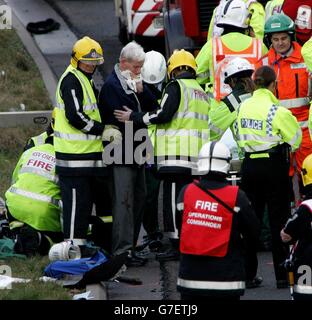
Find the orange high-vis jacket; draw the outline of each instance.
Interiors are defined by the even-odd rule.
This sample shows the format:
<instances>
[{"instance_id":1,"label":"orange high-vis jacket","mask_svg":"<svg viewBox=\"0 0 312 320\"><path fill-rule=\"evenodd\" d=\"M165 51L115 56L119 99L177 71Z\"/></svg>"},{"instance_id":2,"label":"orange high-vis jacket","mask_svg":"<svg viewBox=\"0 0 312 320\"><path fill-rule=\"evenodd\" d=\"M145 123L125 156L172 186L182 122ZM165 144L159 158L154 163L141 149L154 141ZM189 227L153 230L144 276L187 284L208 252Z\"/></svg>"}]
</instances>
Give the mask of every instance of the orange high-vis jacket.
<instances>
[{"instance_id":1,"label":"orange high-vis jacket","mask_svg":"<svg viewBox=\"0 0 312 320\"><path fill-rule=\"evenodd\" d=\"M273 48L270 49L268 53L261 58L257 65L257 67L264 65L268 65L273 67L277 76L277 85L275 95L279 100L281 105L289 109L297 119L301 127L302 128L306 128L308 119L310 98L309 99L310 93L311 80L301 53L301 46L297 43L293 41L293 50L290 55L284 58L281 55L277 54Z\"/></svg>"},{"instance_id":2,"label":"orange high-vis jacket","mask_svg":"<svg viewBox=\"0 0 312 320\"><path fill-rule=\"evenodd\" d=\"M230 93L232 92L230 86L224 83L224 71L229 61L236 57L240 57L245 59L249 61L252 65L256 65L256 64L262 55L262 51L263 43L261 39L252 38L250 46L243 50L239 51L233 51L222 42L222 37L214 37L212 40L213 60L214 68L213 67L214 77L214 98L219 101Z\"/></svg>"}]
</instances>

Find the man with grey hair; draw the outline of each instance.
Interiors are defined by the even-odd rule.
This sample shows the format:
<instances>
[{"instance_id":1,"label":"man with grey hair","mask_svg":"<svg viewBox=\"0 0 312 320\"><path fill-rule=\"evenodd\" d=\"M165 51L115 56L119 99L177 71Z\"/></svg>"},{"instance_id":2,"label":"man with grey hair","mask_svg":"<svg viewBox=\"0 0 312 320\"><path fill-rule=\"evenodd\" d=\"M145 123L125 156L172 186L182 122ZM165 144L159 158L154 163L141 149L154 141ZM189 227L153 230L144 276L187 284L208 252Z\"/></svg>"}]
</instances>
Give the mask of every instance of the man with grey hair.
<instances>
[{"instance_id":1,"label":"man with grey hair","mask_svg":"<svg viewBox=\"0 0 312 320\"><path fill-rule=\"evenodd\" d=\"M145 58L145 53L142 47L133 41L125 46L121 51L119 61L115 66L112 72L105 81L100 93L99 102L101 117L104 123L114 126L119 129L123 137L121 145L117 147L112 144L106 147L103 158L106 163L110 165L111 171L109 182L109 187L112 200L113 229L112 234L112 252L117 255L129 250L128 266L139 266L144 264L146 260L138 257L134 254L134 250L138 237L141 225L144 207L146 192L145 182L144 159L143 154L138 155L137 148L143 141L134 138L139 129L146 129L145 125L135 125L131 122L122 123L117 120L114 115L114 111L118 110L122 110L126 107L136 112L147 111L152 111L158 107L157 101L152 93L147 86L143 84L141 76L141 71Z\"/></svg>"}]
</instances>

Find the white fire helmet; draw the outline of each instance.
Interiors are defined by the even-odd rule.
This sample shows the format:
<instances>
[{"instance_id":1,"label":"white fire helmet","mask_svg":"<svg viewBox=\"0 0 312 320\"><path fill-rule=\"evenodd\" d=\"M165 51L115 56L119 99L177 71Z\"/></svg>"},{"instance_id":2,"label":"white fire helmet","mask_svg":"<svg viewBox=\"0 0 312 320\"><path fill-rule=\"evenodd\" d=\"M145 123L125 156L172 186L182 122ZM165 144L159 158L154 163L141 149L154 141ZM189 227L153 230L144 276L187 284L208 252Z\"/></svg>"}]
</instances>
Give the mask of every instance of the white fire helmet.
<instances>
[{"instance_id":1,"label":"white fire helmet","mask_svg":"<svg viewBox=\"0 0 312 320\"><path fill-rule=\"evenodd\" d=\"M217 26L222 28L227 25L229 26L233 26L245 29L248 28L248 24L249 12L246 3L242 0L231 0L224 2L221 14L221 16L217 24Z\"/></svg>"},{"instance_id":2,"label":"white fire helmet","mask_svg":"<svg viewBox=\"0 0 312 320\"><path fill-rule=\"evenodd\" d=\"M225 84L229 84L228 83L229 78L236 74L238 78L240 73L244 74L251 77L251 76L254 71L254 66L247 60L243 58L237 57L231 60L227 65L224 71Z\"/></svg>"},{"instance_id":3,"label":"white fire helmet","mask_svg":"<svg viewBox=\"0 0 312 320\"><path fill-rule=\"evenodd\" d=\"M146 53L144 64L141 70L141 74L144 82L151 84L157 84L162 82L165 78L167 70L165 57L160 53L156 51L153 50Z\"/></svg>"},{"instance_id":4,"label":"white fire helmet","mask_svg":"<svg viewBox=\"0 0 312 320\"><path fill-rule=\"evenodd\" d=\"M228 147L224 144L220 142L212 141L214 142L209 142L203 145L199 153L198 159L197 170L199 175L204 175L211 171L224 173L227 174L230 168L231 153Z\"/></svg>"}]
</instances>

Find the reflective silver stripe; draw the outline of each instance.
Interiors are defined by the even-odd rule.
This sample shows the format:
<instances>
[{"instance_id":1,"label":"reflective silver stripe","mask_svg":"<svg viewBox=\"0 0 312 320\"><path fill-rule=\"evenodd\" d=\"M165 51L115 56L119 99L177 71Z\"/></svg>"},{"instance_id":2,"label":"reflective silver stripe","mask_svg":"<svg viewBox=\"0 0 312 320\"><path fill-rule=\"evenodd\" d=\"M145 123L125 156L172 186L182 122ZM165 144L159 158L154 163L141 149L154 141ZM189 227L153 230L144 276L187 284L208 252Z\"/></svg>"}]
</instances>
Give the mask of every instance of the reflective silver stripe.
<instances>
[{"instance_id":1,"label":"reflective silver stripe","mask_svg":"<svg viewBox=\"0 0 312 320\"><path fill-rule=\"evenodd\" d=\"M222 290L241 290L245 289L245 282L243 281L223 281L225 282L217 281L207 281L189 280L178 278L177 282L177 286L178 285L185 288L196 289L201 289Z\"/></svg>"},{"instance_id":2,"label":"reflective silver stripe","mask_svg":"<svg viewBox=\"0 0 312 320\"><path fill-rule=\"evenodd\" d=\"M301 129L298 129L295 135L291 141L290 140L289 145L293 146L301 135L302 135L302 133Z\"/></svg>"},{"instance_id":3,"label":"reflective silver stripe","mask_svg":"<svg viewBox=\"0 0 312 320\"><path fill-rule=\"evenodd\" d=\"M30 198L32 199L41 201L53 204L54 205L59 206L59 200L53 199L52 197L45 195L32 192L23 190L12 186L12 187L9 188L9 192Z\"/></svg>"},{"instance_id":4,"label":"reflective silver stripe","mask_svg":"<svg viewBox=\"0 0 312 320\"><path fill-rule=\"evenodd\" d=\"M182 201L181 203L177 203L177 209L180 211L184 210L184 204Z\"/></svg>"},{"instance_id":5,"label":"reflective silver stripe","mask_svg":"<svg viewBox=\"0 0 312 320\"><path fill-rule=\"evenodd\" d=\"M198 74L195 76L198 78L209 78L210 74L210 72L203 72Z\"/></svg>"},{"instance_id":6,"label":"reflective silver stripe","mask_svg":"<svg viewBox=\"0 0 312 320\"><path fill-rule=\"evenodd\" d=\"M227 96L227 97L231 104L234 108L236 111L237 109L238 108L240 104L232 93Z\"/></svg>"},{"instance_id":7,"label":"reflective silver stripe","mask_svg":"<svg viewBox=\"0 0 312 320\"><path fill-rule=\"evenodd\" d=\"M86 87L85 84L84 80L81 78L79 72L78 73L76 69L72 69L72 71L77 77L80 81L80 82L84 88L86 90L84 90L86 93L88 101L89 106L90 105L92 104L91 101L92 101L90 96L89 93L89 92Z\"/></svg>"},{"instance_id":8,"label":"reflective silver stripe","mask_svg":"<svg viewBox=\"0 0 312 320\"><path fill-rule=\"evenodd\" d=\"M299 124L301 128L307 128L308 126L308 121L299 121L298 124Z\"/></svg>"},{"instance_id":9,"label":"reflective silver stripe","mask_svg":"<svg viewBox=\"0 0 312 320\"><path fill-rule=\"evenodd\" d=\"M176 223L176 197L177 199L176 193L176 189L177 187L175 182L171 184L171 211L172 215L173 227L174 232L173 239L178 239L179 237L178 228L177 230Z\"/></svg>"},{"instance_id":10,"label":"reflective silver stripe","mask_svg":"<svg viewBox=\"0 0 312 320\"><path fill-rule=\"evenodd\" d=\"M45 140L46 133L45 132L36 137L34 137L38 139L37 140L38 145L40 145L44 144Z\"/></svg>"},{"instance_id":11,"label":"reflective silver stripe","mask_svg":"<svg viewBox=\"0 0 312 320\"><path fill-rule=\"evenodd\" d=\"M239 96L239 97L242 102L251 97L252 95L250 93L246 93Z\"/></svg>"},{"instance_id":12,"label":"reflective silver stripe","mask_svg":"<svg viewBox=\"0 0 312 320\"><path fill-rule=\"evenodd\" d=\"M209 118L208 115L204 114L202 114L195 112L185 112L187 113L182 112L178 112L177 114L176 112L175 118L180 119L187 119L185 118L191 119L195 119L199 120L208 121Z\"/></svg>"},{"instance_id":13,"label":"reflective silver stripe","mask_svg":"<svg viewBox=\"0 0 312 320\"><path fill-rule=\"evenodd\" d=\"M257 59L258 57L257 61L258 60L262 57L262 43L263 43L261 39L257 39L258 50L258 54Z\"/></svg>"},{"instance_id":14,"label":"reflective silver stripe","mask_svg":"<svg viewBox=\"0 0 312 320\"><path fill-rule=\"evenodd\" d=\"M50 181L57 182L58 179L57 178L55 175L47 173L46 170L40 169L38 168L22 167L19 172L20 174L27 173L35 174L43 177L49 180Z\"/></svg>"},{"instance_id":15,"label":"reflective silver stripe","mask_svg":"<svg viewBox=\"0 0 312 320\"><path fill-rule=\"evenodd\" d=\"M89 105L84 105L83 108L84 111L92 111L98 108L97 105L98 104L87 104ZM65 105L62 103L56 103L56 108L60 109L61 110L65 110Z\"/></svg>"},{"instance_id":16,"label":"reflective silver stripe","mask_svg":"<svg viewBox=\"0 0 312 320\"><path fill-rule=\"evenodd\" d=\"M70 239L72 239L74 238L75 224L76 206L76 190L74 187L72 190L72 204L71 211L70 228Z\"/></svg>"},{"instance_id":17,"label":"reflective silver stripe","mask_svg":"<svg viewBox=\"0 0 312 320\"><path fill-rule=\"evenodd\" d=\"M294 287L294 292L304 294L312 294L312 286L302 285L295 284Z\"/></svg>"},{"instance_id":18,"label":"reflective silver stripe","mask_svg":"<svg viewBox=\"0 0 312 320\"><path fill-rule=\"evenodd\" d=\"M213 131L219 135L221 135L226 131L217 127L211 122L209 120L208 125L209 129L212 131Z\"/></svg>"},{"instance_id":19,"label":"reflective silver stripe","mask_svg":"<svg viewBox=\"0 0 312 320\"><path fill-rule=\"evenodd\" d=\"M74 168L78 168L99 167L104 167L106 166L103 161L99 160L61 160L57 159L56 161L56 165L62 167Z\"/></svg>"},{"instance_id":20,"label":"reflective silver stripe","mask_svg":"<svg viewBox=\"0 0 312 320\"><path fill-rule=\"evenodd\" d=\"M171 129L166 130L164 129L159 129L157 130L156 131L156 136L175 136L180 137L191 136L199 138L206 140L208 140L209 136L209 131L208 129L200 130L193 129L189 130L185 129L177 129L179 130Z\"/></svg>"},{"instance_id":21,"label":"reflective silver stripe","mask_svg":"<svg viewBox=\"0 0 312 320\"><path fill-rule=\"evenodd\" d=\"M277 136L261 136L254 134L239 134L239 140L246 141L252 141L267 142L272 143L276 142L280 142L281 141L281 137Z\"/></svg>"},{"instance_id":22,"label":"reflective silver stripe","mask_svg":"<svg viewBox=\"0 0 312 320\"><path fill-rule=\"evenodd\" d=\"M178 160L166 160L158 161L157 164L160 169L160 167L173 166L177 166L189 168L193 169L197 169L197 165L196 162L191 162L191 161L176 159Z\"/></svg>"},{"instance_id":23,"label":"reflective silver stripe","mask_svg":"<svg viewBox=\"0 0 312 320\"><path fill-rule=\"evenodd\" d=\"M301 98L287 99L279 100L281 106L282 106L286 108L295 108L305 106L309 104L310 102L310 101L309 97L303 97L305 98Z\"/></svg>"},{"instance_id":24,"label":"reflective silver stripe","mask_svg":"<svg viewBox=\"0 0 312 320\"><path fill-rule=\"evenodd\" d=\"M56 131L54 131L54 137L55 137L67 140L78 141L86 141L97 140L101 140L101 136L97 136L89 134L75 134L63 133Z\"/></svg>"},{"instance_id":25,"label":"reflective silver stripe","mask_svg":"<svg viewBox=\"0 0 312 320\"><path fill-rule=\"evenodd\" d=\"M188 90L188 89L183 82L178 80L178 83L181 85L184 98L183 101L184 99L184 104L183 109L185 113L187 111L189 107ZM176 118L176 115L174 115L174 118Z\"/></svg>"}]
</instances>

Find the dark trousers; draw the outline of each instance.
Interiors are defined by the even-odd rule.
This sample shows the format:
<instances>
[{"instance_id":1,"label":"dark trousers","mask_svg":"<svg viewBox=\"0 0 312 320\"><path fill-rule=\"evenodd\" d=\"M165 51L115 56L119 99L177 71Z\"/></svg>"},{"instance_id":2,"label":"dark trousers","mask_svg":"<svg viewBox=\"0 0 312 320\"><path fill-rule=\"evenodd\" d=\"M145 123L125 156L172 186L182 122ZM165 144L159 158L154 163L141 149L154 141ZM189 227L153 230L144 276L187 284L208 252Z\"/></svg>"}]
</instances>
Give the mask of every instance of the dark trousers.
<instances>
[{"instance_id":1,"label":"dark trousers","mask_svg":"<svg viewBox=\"0 0 312 320\"><path fill-rule=\"evenodd\" d=\"M110 174L109 183L109 187L112 200L112 213L113 219L112 242L112 251L115 255L120 254L130 249L134 249L138 238L142 222L146 194L145 177L145 170L144 166L132 166L114 165Z\"/></svg>"},{"instance_id":2,"label":"dark trousers","mask_svg":"<svg viewBox=\"0 0 312 320\"><path fill-rule=\"evenodd\" d=\"M272 251L274 268L276 280L287 280L286 272L281 265L287 257L288 253L288 247L284 245L280 238L280 232L290 215L290 198L288 174L289 168L289 163L283 154L276 154L270 154L270 158L260 158L252 159L246 156L242 164L242 176L241 187L245 192L250 200L253 207L260 221L262 221L266 203L267 204L269 221L272 238ZM256 276L258 264L256 248L252 248L247 242L247 254L246 271L247 279L250 280Z\"/></svg>"},{"instance_id":3,"label":"dark trousers","mask_svg":"<svg viewBox=\"0 0 312 320\"><path fill-rule=\"evenodd\" d=\"M94 176L66 176L60 175L59 180L63 205L63 230L65 239L79 239L83 240L87 239L87 231L94 201L94 190L96 186Z\"/></svg>"},{"instance_id":4,"label":"dark trousers","mask_svg":"<svg viewBox=\"0 0 312 320\"><path fill-rule=\"evenodd\" d=\"M168 235L170 239L179 239L180 227L180 220L176 215L176 211L177 199L182 188L193 181L192 176L185 176L181 175L174 178L164 179L163 188L163 212L164 230Z\"/></svg>"},{"instance_id":5,"label":"dark trousers","mask_svg":"<svg viewBox=\"0 0 312 320\"><path fill-rule=\"evenodd\" d=\"M158 200L160 185L160 181L157 176L157 167L152 167L145 170L146 184L146 190L147 192L145 205L143 219L143 226L147 234L151 234L159 231L158 214Z\"/></svg>"}]
</instances>

